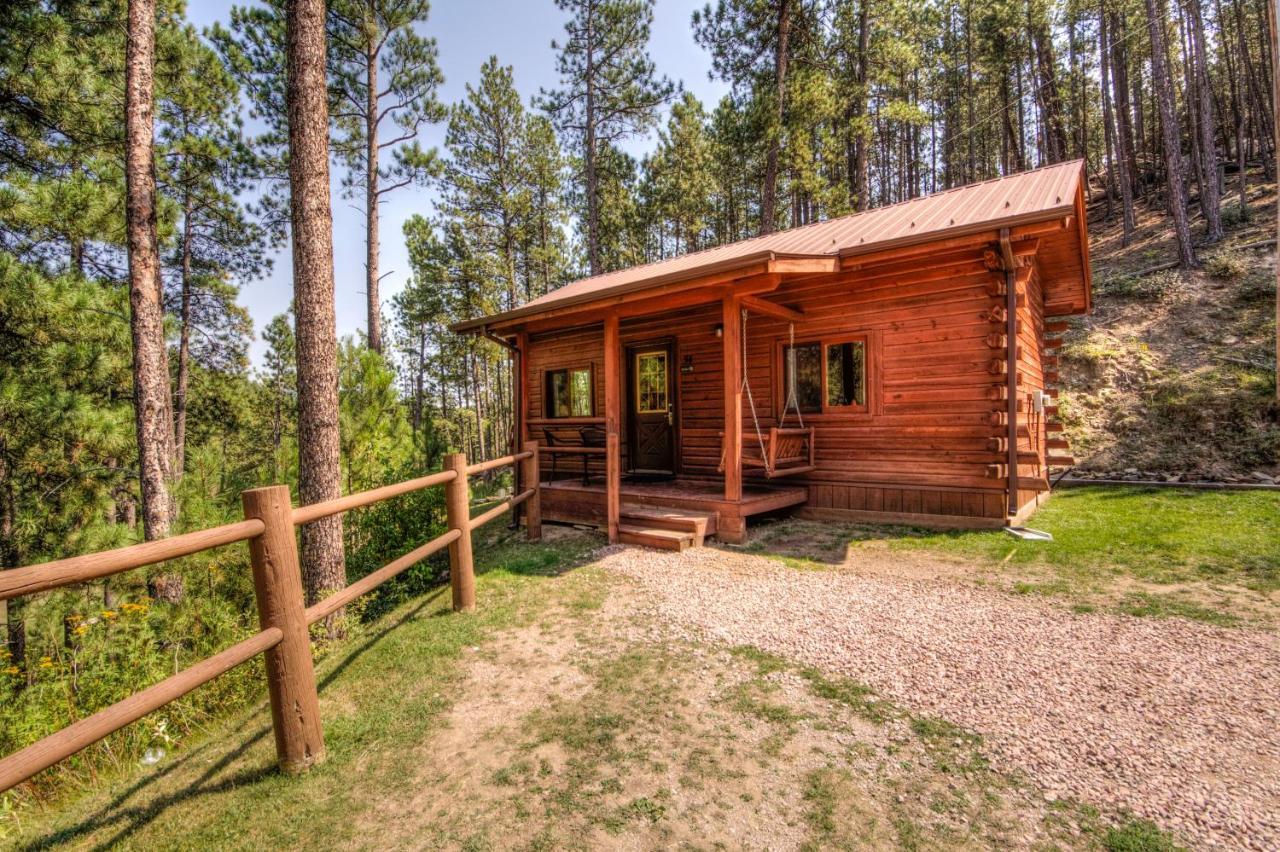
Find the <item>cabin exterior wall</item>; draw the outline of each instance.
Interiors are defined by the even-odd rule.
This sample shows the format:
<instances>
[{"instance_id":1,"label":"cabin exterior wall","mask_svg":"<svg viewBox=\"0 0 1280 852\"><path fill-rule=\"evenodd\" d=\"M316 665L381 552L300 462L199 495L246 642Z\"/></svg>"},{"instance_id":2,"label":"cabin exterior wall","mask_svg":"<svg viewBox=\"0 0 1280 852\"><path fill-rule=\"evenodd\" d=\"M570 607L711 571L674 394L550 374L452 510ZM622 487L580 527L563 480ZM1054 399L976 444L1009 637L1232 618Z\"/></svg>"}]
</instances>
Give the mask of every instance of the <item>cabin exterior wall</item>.
<instances>
[{"instance_id":1,"label":"cabin exterior wall","mask_svg":"<svg viewBox=\"0 0 1280 852\"><path fill-rule=\"evenodd\" d=\"M816 427L816 471L775 483L807 486L810 499L802 511L816 518L899 521L950 526L1000 526L1008 519L1007 370L1002 270L990 246L979 246L784 283L767 299L802 311L805 319L794 326L796 343L854 337L867 341L867 410L804 414L804 424ZM670 340L673 345L673 385L676 396L677 475L714 477L720 460L724 397L720 301L620 322L622 348ZM1047 434L1044 413L1034 411L1034 392L1045 389L1044 320L1045 288L1032 252L1023 250L1029 266L1019 274L1018 406L1019 410L1019 506L1033 506L1044 495ZM599 324L529 336L527 413L530 437L541 440L547 427L570 438L576 426L547 426L544 420L545 371L587 365L593 369L596 414L604 413L602 330ZM743 440L754 440L756 419L765 431L783 418L782 346L791 338L788 322L751 313L745 332L745 360L756 416L744 394ZM561 478L581 473L581 460L565 458L558 465ZM623 375L623 424L633 404ZM629 469L627 428L622 430L622 468ZM603 459L591 458L592 475L603 475ZM792 411L785 425L797 424Z\"/></svg>"}]
</instances>

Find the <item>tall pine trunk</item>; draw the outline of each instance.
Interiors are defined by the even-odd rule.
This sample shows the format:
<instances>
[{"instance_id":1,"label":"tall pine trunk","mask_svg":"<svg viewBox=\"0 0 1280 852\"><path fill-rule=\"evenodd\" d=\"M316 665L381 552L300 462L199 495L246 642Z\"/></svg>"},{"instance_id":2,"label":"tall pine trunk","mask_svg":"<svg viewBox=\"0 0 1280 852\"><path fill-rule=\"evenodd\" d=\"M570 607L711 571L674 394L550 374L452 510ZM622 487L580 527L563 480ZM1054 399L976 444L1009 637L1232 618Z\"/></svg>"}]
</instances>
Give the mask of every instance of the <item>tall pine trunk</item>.
<instances>
[{"instance_id":1,"label":"tall pine trunk","mask_svg":"<svg viewBox=\"0 0 1280 852\"><path fill-rule=\"evenodd\" d=\"M303 505L340 497L340 458L332 232L328 155L328 114L326 81L325 0L289 0L286 4L286 47L288 128L298 399L299 497ZM346 585L341 515L310 523L302 528L302 570L308 603L314 603L330 592ZM337 613L328 623L330 635L340 632L341 613Z\"/></svg>"},{"instance_id":2,"label":"tall pine trunk","mask_svg":"<svg viewBox=\"0 0 1280 852\"><path fill-rule=\"evenodd\" d=\"M855 210L860 212L868 209L869 176L868 137L862 122L867 110L868 91L867 90L870 29L868 21L870 0L861 0L859 11L858 24L857 91L855 96L853 115L856 123L852 172Z\"/></svg>"},{"instance_id":3,"label":"tall pine trunk","mask_svg":"<svg viewBox=\"0 0 1280 852\"><path fill-rule=\"evenodd\" d=\"M150 541L168 536L174 507L170 487L173 460L174 438L157 232L157 208L154 151L154 67L156 14L154 0L129 0L125 93L126 239L129 270L135 425L143 509L144 537ZM151 594L161 601L176 602L182 598L181 576L161 572L153 574L149 583Z\"/></svg>"},{"instance_id":4,"label":"tall pine trunk","mask_svg":"<svg viewBox=\"0 0 1280 852\"><path fill-rule=\"evenodd\" d=\"M366 105L366 219L367 228L366 279L368 345L372 350L381 353L383 349L379 291L379 220L378 199L379 195L378 100L378 77L377 72L378 50L371 40L366 46L366 66L367 82ZM373 15L373 0L370 1L370 19Z\"/></svg>"},{"instance_id":5,"label":"tall pine trunk","mask_svg":"<svg viewBox=\"0 0 1280 852\"><path fill-rule=\"evenodd\" d=\"M1192 63L1198 97L1198 129L1200 142L1201 170L1200 182L1201 188L1200 205L1207 224L1206 238L1212 243L1223 239L1223 230L1220 213L1220 189L1218 177L1218 162L1216 150L1216 123L1214 119L1213 104L1204 40L1204 26L1198 0L1188 0L1187 5L1190 16L1188 31Z\"/></svg>"},{"instance_id":6,"label":"tall pine trunk","mask_svg":"<svg viewBox=\"0 0 1280 852\"><path fill-rule=\"evenodd\" d=\"M175 480L182 477L185 466L186 435L190 366L190 345L192 294L191 290L192 254L191 250L193 201L189 190L183 190L183 228L181 258L181 282L179 328L180 338L179 342L176 387L174 398L175 413L174 422L175 440L173 470Z\"/></svg>"},{"instance_id":7,"label":"tall pine trunk","mask_svg":"<svg viewBox=\"0 0 1280 852\"><path fill-rule=\"evenodd\" d=\"M776 101L773 119L774 123L769 132L762 191L760 231L762 235L772 233L775 228L775 210L781 141L785 116L786 82L790 45L791 17L792 11L791 0L780 0L778 8L775 54L775 95Z\"/></svg>"},{"instance_id":8,"label":"tall pine trunk","mask_svg":"<svg viewBox=\"0 0 1280 852\"><path fill-rule=\"evenodd\" d=\"M1146 9L1152 52L1151 60L1153 83L1159 111L1170 214L1173 218L1181 266L1188 268L1198 267L1198 260L1194 250L1186 208L1186 177L1180 147L1180 131L1177 121L1172 85L1168 69L1164 27L1164 15L1158 0L1144 0Z\"/></svg>"}]
</instances>

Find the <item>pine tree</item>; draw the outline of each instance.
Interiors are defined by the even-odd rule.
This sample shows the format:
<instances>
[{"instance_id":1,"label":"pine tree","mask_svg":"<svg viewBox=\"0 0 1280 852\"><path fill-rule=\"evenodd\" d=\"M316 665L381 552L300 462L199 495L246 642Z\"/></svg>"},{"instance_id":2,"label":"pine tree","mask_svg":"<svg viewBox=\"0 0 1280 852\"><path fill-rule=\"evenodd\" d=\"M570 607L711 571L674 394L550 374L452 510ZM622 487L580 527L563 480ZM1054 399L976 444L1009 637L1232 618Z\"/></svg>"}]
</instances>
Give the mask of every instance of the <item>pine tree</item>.
<instances>
[{"instance_id":1,"label":"pine tree","mask_svg":"<svg viewBox=\"0 0 1280 852\"><path fill-rule=\"evenodd\" d=\"M558 51L557 70L561 78L561 88L543 92L542 104L577 150L581 168L581 216L584 222L587 265L592 276L617 262L604 260L601 217L608 215L602 189L613 146L629 136L646 131L655 123L659 107L671 98L676 88L666 77L659 77L646 50L653 18L653 0L556 0L558 8L570 13L564 45L553 42L552 48Z\"/></svg>"},{"instance_id":2,"label":"pine tree","mask_svg":"<svg viewBox=\"0 0 1280 852\"><path fill-rule=\"evenodd\" d=\"M515 307L522 292L518 274L518 251L532 202L526 174L525 145L526 116L513 80L511 66L500 66L493 56L482 65L479 84L466 86L466 99L452 107L446 137L448 157L441 180L442 214L466 222L472 229L472 245L496 258L496 280L482 283L506 294L500 303L505 311Z\"/></svg>"},{"instance_id":3,"label":"pine tree","mask_svg":"<svg viewBox=\"0 0 1280 852\"><path fill-rule=\"evenodd\" d=\"M552 123L543 115L527 114L524 132L524 161L529 203L528 220L522 234L525 242L521 252L525 266L525 299L530 300L548 292L565 281L569 262L569 250L565 237L565 228L568 218L564 198L565 161Z\"/></svg>"},{"instance_id":4,"label":"pine tree","mask_svg":"<svg viewBox=\"0 0 1280 852\"><path fill-rule=\"evenodd\" d=\"M179 31L162 70L158 144L165 153L166 167L161 176L161 193L172 201L180 218L174 245L166 264L173 269L168 304L179 320L179 338L174 395L174 479L182 477L185 461L189 385L192 358L209 367L243 369L252 325L246 311L236 304L240 282L269 272L271 263L265 251L272 243L269 232L249 216L238 198L250 188L259 163L241 135L237 116L239 88L217 56L203 44L189 27Z\"/></svg>"},{"instance_id":5,"label":"pine tree","mask_svg":"<svg viewBox=\"0 0 1280 852\"><path fill-rule=\"evenodd\" d=\"M368 346L376 351L382 351L379 248L379 205L387 194L413 183L423 183L436 171L435 151L424 150L416 140L423 126L444 119L444 111L435 94L444 80L437 63L438 48L434 39L421 36L415 28L426 22L430 9L429 0L334 0L328 4L329 68L335 102L332 118L338 132L333 143L336 157L348 168L343 185L349 194L363 194L366 220L366 283ZM390 139L379 136L383 123L389 119L397 128ZM391 150L392 164L383 166L383 151Z\"/></svg>"},{"instance_id":6,"label":"pine tree","mask_svg":"<svg viewBox=\"0 0 1280 852\"><path fill-rule=\"evenodd\" d=\"M1177 119L1172 83L1168 69L1168 57L1165 38L1165 16L1159 0L1145 0L1148 27L1151 43L1151 67L1154 87L1159 110L1164 154L1167 202L1174 224L1181 264L1188 269L1199 265L1192 242L1189 222L1186 210L1186 179L1181 151L1180 126Z\"/></svg>"}]
</instances>

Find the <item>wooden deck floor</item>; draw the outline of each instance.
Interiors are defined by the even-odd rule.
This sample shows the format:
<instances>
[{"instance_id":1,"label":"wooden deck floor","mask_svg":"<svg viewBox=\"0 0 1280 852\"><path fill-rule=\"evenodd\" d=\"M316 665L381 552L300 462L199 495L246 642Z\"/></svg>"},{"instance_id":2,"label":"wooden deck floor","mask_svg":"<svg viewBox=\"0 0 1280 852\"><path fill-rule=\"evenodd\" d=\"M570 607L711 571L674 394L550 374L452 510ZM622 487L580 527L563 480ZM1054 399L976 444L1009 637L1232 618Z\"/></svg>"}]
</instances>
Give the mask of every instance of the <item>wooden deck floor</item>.
<instances>
[{"instance_id":1,"label":"wooden deck floor","mask_svg":"<svg viewBox=\"0 0 1280 852\"><path fill-rule=\"evenodd\" d=\"M808 500L808 488L793 486L767 487L756 485L744 486L741 501L725 501L722 483L716 480L682 479L654 482L624 480L620 487L622 504L627 505L694 510L718 515L720 530L736 539L745 529L745 521L748 517L800 505ZM603 524L605 520L605 486L603 481L595 479L584 485L580 479L562 479L542 484L542 516L548 520L577 523Z\"/></svg>"}]
</instances>

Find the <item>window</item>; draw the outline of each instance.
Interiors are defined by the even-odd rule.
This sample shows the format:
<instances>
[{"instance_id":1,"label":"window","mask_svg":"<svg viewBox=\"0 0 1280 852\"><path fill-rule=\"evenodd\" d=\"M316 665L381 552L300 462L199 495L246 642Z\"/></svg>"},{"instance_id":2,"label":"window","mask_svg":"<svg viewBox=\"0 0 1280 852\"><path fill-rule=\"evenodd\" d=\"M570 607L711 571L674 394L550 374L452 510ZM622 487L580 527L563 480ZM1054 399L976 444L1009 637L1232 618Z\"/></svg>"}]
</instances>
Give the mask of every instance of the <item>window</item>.
<instances>
[{"instance_id":1,"label":"window","mask_svg":"<svg viewBox=\"0 0 1280 852\"><path fill-rule=\"evenodd\" d=\"M798 407L801 412L809 413L822 411L822 380L821 343L813 342L784 347L783 369L784 381L784 401ZM791 399L790 394L793 368L795 385L795 400ZM794 364L789 360L794 358Z\"/></svg>"},{"instance_id":2,"label":"window","mask_svg":"<svg viewBox=\"0 0 1280 852\"><path fill-rule=\"evenodd\" d=\"M849 341L826 345L826 405L830 407L865 406L865 344L861 341Z\"/></svg>"},{"instance_id":3,"label":"window","mask_svg":"<svg viewBox=\"0 0 1280 852\"><path fill-rule=\"evenodd\" d=\"M546 413L549 418L576 417L591 417L594 413L592 372L589 367L582 367L550 371L546 372Z\"/></svg>"},{"instance_id":4,"label":"window","mask_svg":"<svg viewBox=\"0 0 1280 852\"><path fill-rule=\"evenodd\" d=\"M668 396L668 379L667 350L637 353L635 357L636 392L636 413L642 414L653 413L666 413L669 407Z\"/></svg>"},{"instance_id":5,"label":"window","mask_svg":"<svg viewBox=\"0 0 1280 852\"><path fill-rule=\"evenodd\" d=\"M789 410L796 405L802 413L819 413L843 410L865 410L867 406L867 351L865 337L846 340L804 342L782 347L782 384L783 400ZM795 398L791 399L793 380Z\"/></svg>"}]
</instances>

